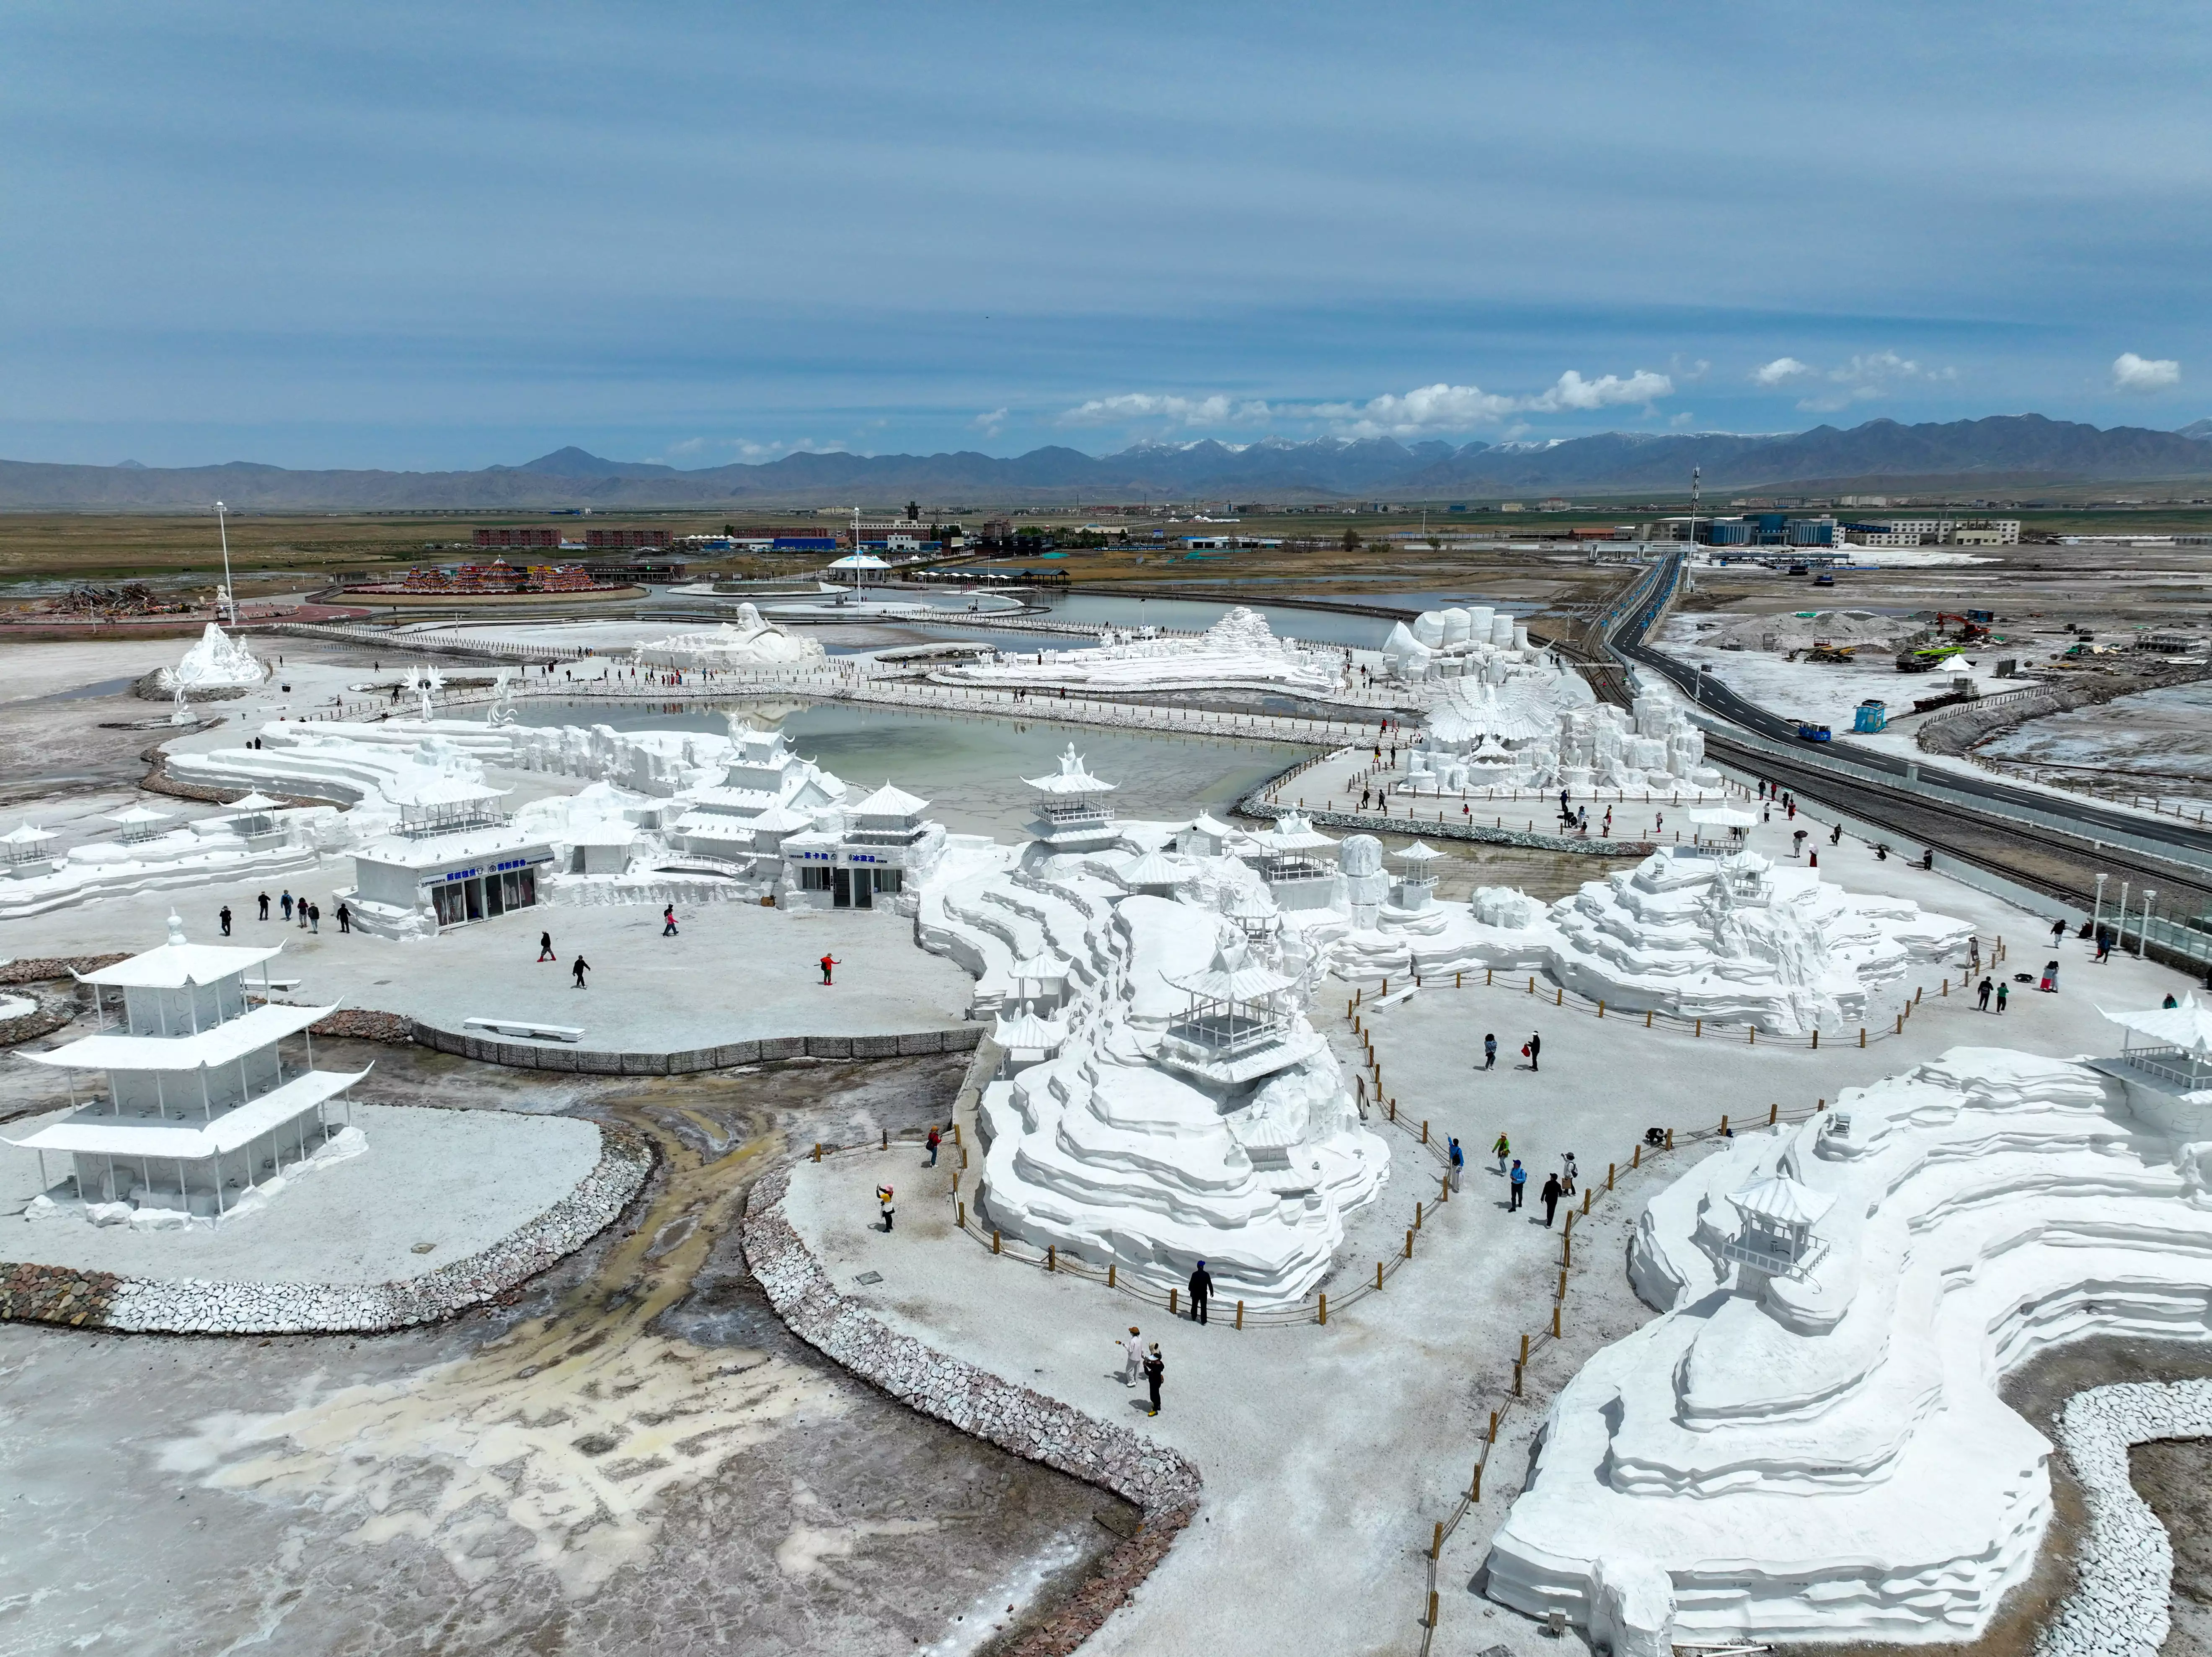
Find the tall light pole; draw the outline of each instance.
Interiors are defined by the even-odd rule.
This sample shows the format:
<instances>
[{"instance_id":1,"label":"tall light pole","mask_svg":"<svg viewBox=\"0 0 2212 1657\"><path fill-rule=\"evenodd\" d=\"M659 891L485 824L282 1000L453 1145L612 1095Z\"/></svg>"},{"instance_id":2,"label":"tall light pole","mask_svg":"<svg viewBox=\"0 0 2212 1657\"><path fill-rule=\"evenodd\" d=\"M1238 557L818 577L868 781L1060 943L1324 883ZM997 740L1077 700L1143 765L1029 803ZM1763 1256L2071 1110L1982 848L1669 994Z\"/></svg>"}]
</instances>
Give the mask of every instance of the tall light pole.
<instances>
[{"instance_id":1,"label":"tall light pole","mask_svg":"<svg viewBox=\"0 0 2212 1657\"><path fill-rule=\"evenodd\" d=\"M2103 872L2094 876L2095 885L2094 905L2093 910L2093 935L2101 930L2101 901L2108 876Z\"/></svg>"},{"instance_id":2,"label":"tall light pole","mask_svg":"<svg viewBox=\"0 0 2212 1657\"><path fill-rule=\"evenodd\" d=\"M228 552L225 504L218 500L215 504L218 517L224 575L223 597L228 607L230 624L234 630L239 624L237 606Z\"/></svg>"},{"instance_id":3,"label":"tall light pole","mask_svg":"<svg viewBox=\"0 0 2212 1657\"><path fill-rule=\"evenodd\" d=\"M2141 921L2138 929L2138 959L2147 959L2148 930L2152 916L2152 904L2156 894L2154 889L2146 889L2143 894L2143 904Z\"/></svg>"}]
</instances>

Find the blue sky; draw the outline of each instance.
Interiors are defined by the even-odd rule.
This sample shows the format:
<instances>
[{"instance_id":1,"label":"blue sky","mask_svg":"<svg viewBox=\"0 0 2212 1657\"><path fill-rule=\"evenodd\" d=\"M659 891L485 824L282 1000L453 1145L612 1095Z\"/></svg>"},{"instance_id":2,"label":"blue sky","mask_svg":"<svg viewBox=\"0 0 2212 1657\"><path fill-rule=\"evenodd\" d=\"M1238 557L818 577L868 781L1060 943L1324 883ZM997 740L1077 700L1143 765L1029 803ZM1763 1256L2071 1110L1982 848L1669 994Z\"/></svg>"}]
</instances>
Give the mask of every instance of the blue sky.
<instances>
[{"instance_id":1,"label":"blue sky","mask_svg":"<svg viewBox=\"0 0 2212 1657\"><path fill-rule=\"evenodd\" d=\"M1829 4L1247 6L242 5L89 7L20 1L0 14L0 456L25 459L444 467L518 462L568 441L618 457L701 466L817 446L873 452L1348 434L1492 440L1623 428L1762 430L2015 412L2170 428L2211 412L2212 17L2202 7Z\"/></svg>"}]
</instances>

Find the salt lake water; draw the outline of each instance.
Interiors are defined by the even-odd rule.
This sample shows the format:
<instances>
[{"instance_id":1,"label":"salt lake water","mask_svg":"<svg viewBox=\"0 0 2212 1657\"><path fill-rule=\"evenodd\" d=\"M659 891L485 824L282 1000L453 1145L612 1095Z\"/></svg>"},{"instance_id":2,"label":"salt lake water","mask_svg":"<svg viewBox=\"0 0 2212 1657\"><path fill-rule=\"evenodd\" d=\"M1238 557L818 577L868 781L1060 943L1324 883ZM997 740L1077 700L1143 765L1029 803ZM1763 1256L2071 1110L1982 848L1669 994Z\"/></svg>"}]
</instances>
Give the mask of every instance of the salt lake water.
<instances>
[{"instance_id":1,"label":"salt lake water","mask_svg":"<svg viewBox=\"0 0 2212 1657\"><path fill-rule=\"evenodd\" d=\"M872 708L840 703L787 704L750 702L733 705L750 722L784 731L791 747L865 792L888 780L932 802L929 815L954 831L1016 838L1032 816L1038 796L1020 780L1050 773L1057 756L1071 741L1095 774L1120 786L1111 802L1119 815L1130 818L1186 821L1203 807L1218 815L1263 781L1292 763L1304 750L1284 745L1060 725L1041 720L1012 720ZM727 725L720 706L644 707L526 701L516 707L518 722L536 725L608 725L619 731L672 730L724 734Z\"/></svg>"}]
</instances>

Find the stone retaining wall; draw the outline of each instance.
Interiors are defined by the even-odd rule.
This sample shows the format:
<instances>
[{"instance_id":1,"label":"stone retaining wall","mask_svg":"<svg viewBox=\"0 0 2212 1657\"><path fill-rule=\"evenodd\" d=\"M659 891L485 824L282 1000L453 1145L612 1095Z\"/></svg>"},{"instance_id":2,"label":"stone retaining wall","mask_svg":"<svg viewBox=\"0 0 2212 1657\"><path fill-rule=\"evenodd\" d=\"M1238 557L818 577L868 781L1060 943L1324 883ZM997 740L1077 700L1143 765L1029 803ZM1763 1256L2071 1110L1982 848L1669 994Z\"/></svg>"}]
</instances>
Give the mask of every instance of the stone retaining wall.
<instances>
[{"instance_id":1,"label":"stone retaining wall","mask_svg":"<svg viewBox=\"0 0 2212 1657\"><path fill-rule=\"evenodd\" d=\"M602 1125L602 1150L596 1166L570 1193L524 1227L476 1254L412 1279L362 1284L143 1278L34 1264L0 1263L0 1318L134 1332L250 1335L385 1332L443 1320L509 1291L578 1250L617 1219L645 1184L655 1156L648 1142L627 1130Z\"/></svg>"},{"instance_id":2,"label":"stone retaining wall","mask_svg":"<svg viewBox=\"0 0 2212 1657\"><path fill-rule=\"evenodd\" d=\"M805 1057L843 1059L875 1059L974 1050L983 1034L981 1024L902 1034L773 1037L666 1053L628 1053L586 1048L559 1041L536 1042L452 1032L416 1021L412 1038L418 1044L483 1063L580 1074L622 1075L675 1075Z\"/></svg>"},{"instance_id":3,"label":"stone retaining wall","mask_svg":"<svg viewBox=\"0 0 2212 1657\"><path fill-rule=\"evenodd\" d=\"M788 1170L764 1175L750 1188L741 1231L745 1259L776 1311L795 1334L846 1369L916 1410L1012 1453L1100 1487L1139 1507L1146 1519L1139 1534L1113 1550L1063 1612L1031 1631L1013 1649L1023 1657L1065 1657L1102 1624L1149 1574L1194 1511L1202 1483L1197 1468L1174 1449L897 1334L835 1289L784 1213Z\"/></svg>"},{"instance_id":4,"label":"stone retaining wall","mask_svg":"<svg viewBox=\"0 0 2212 1657\"><path fill-rule=\"evenodd\" d=\"M2156 1440L2212 1436L2212 1381L2199 1380L2172 1383L2127 1383L2093 1388L2069 1399L2062 1418L2060 1437L2087 1498L2090 1533L2079 1547L2077 1586L2038 1639L2041 1657L2154 1657L2168 1637L2172 1554L2171 1539L2155 1514L2132 1486L2129 1453L2131 1445Z\"/></svg>"},{"instance_id":5,"label":"stone retaining wall","mask_svg":"<svg viewBox=\"0 0 2212 1657\"><path fill-rule=\"evenodd\" d=\"M90 972L131 958L127 951L102 955L15 959L0 964L0 986L70 979L73 974Z\"/></svg>"}]
</instances>

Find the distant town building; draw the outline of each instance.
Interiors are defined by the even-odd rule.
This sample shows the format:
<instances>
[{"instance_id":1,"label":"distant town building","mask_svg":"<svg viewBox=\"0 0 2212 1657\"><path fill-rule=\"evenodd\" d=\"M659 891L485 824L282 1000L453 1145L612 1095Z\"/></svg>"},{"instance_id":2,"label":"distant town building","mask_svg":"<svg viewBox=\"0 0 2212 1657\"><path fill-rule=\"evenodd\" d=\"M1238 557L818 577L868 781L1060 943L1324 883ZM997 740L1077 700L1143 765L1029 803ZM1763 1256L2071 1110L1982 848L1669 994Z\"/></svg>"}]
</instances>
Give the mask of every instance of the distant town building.
<instances>
[{"instance_id":1,"label":"distant town building","mask_svg":"<svg viewBox=\"0 0 2212 1657\"><path fill-rule=\"evenodd\" d=\"M558 549L562 543L560 531L549 527L525 526L502 526L475 529L474 545L477 549Z\"/></svg>"},{"instance_id":2,"label":"distant town building","mask_svg":"<svg viewBox=\"0 0 2212 1657\"><path fill-rule=\"evenodd\" d=\"M489 563L411 569L400 583L400 590L407 593L480 595L486 594L589 591L595 584L592 572L580 566L510 565L500 559Z\"/></svg>"},{"instance_id":3,"label":"distant town building","mask_svg":"<svg viewBox=\"0 0 2212 1657\"><path fill-rule=\"evenodd\" d=\"M585 547L591 551L617 551L637 549L665 549L672 537L672 530L665 527L592 529L586 531Z\"/></svg>"}]
</instances>

